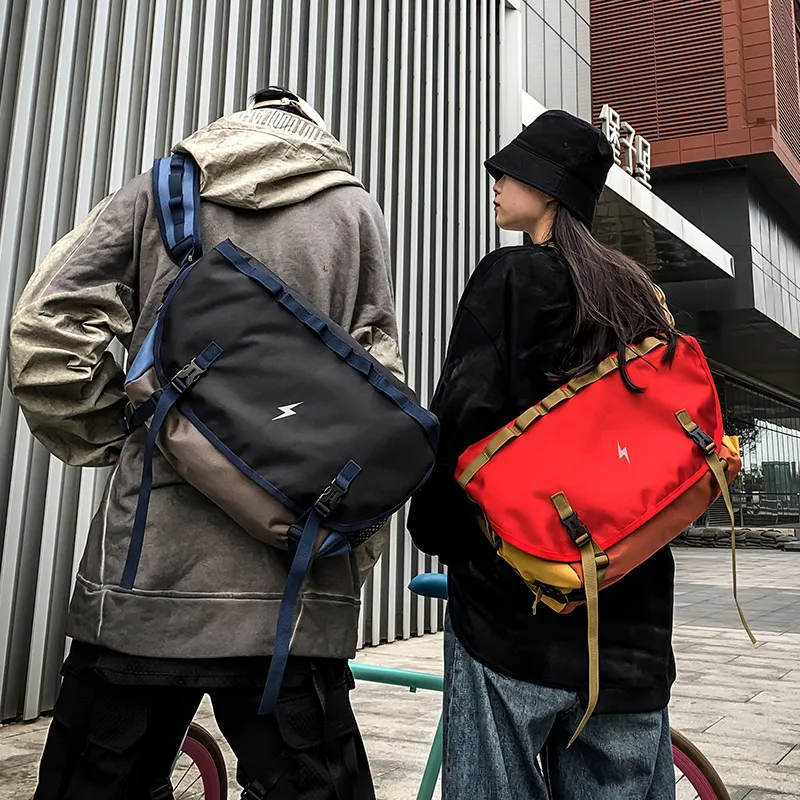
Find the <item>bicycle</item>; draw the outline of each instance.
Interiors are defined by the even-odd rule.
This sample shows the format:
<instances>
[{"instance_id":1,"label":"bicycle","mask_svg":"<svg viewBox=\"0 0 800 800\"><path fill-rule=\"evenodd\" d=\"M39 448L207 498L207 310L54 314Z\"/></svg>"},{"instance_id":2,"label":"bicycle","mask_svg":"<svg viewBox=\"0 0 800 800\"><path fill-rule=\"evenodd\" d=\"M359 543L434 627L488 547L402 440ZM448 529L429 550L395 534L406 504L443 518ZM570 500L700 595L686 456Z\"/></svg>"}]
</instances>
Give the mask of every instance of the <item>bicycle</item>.
<instances>
[{"instance_id":1,"label":"bicycle","mask_svg":"<svg viewBox=\"0 0 800 800\"><path fill-rule=\"evenodd\" d=\"M171 776L174 800L227 800L228 793L227 770L223 754L214 736L208 731L193 722L189 727L180 751L174 763Z\"/></svg>"},{"instance_id":2,"label":"bicycle","mask_svg":"<svg viewBox=\"0 0 800 800\"><path fill-rule=\"evenodd\" d=\"M203 728L193 723L190 727L173 771L174 800L228 800L227 775L223 755L213 736ZM684 779L694 789L696 800L730 800L730 796L717 772L698 748L679 732L671 730L673 753L676 771L676 784ZM424 690L443 692L445 679L440 675L350 662L350 669L357 680L407 688L411 691ZM442 767L443 721L440 717L417 794L416 800L432 800ZM427 573L416 576L409 585L410 590L422 597L447 600L447 580L445 575ZM202 786L202 793L188 794L199 782ZM197 775L188 785L183 785L189 775L196 771Z\"/></svg>"},{"instance_id":3,"label":"bicycle","mask_svg":"<svg viewBox=\"0 0 800 800\"><path fill-rule=\"evenodd\" d=\"M673 729L671 733L673 753L676 771L676 785L683 779L692 787L698 800L730 800L730 796L717 772L700 750L683 735ZM412 692L421 689L443 692L443 677L425 673L354 663L350 664L355 679L382 684L407 687ZM416 800L432 800L442 764L442 745L443 735L442 718L440 717ZM434 599L447 600L447 579L445 575L436 573L425 573L415 577L408 586L410 590L420 596Z\"/></svg>"}]
</instances>

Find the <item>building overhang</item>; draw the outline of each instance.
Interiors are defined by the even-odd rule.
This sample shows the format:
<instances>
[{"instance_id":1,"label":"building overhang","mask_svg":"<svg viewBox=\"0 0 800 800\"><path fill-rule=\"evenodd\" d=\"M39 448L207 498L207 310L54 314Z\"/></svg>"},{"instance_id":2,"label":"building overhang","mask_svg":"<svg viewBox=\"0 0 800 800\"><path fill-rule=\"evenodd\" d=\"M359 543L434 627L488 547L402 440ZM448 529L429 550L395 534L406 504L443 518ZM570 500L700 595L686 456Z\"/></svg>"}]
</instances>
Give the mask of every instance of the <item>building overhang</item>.
<instances>
[{"instance_id":1,"label":"building overhang","mask_svg":"<svg viewBox=\"0 0 800 800\"><path fill-rule=\"evenodd\" d=\"M795 168L796 160L788 155L770 151L761 153L743 155L692 163L669 163L653 167L653 174L658 177L673 178L685 175L729 170L743 167L749 175L754 176L757 180L775 201L779 203L795 224L800 225L800 168Z\"/></svg>"},{"instance_id":2,"label":"building overhang","mask_svg":"<svg viewBox=\"0 0 800 800\"><path fill-rule=\"evenodd\" d=\"M708 358L725 366L720 369L747 383L756 385L773 395L780 391L796 405L800 390L800 349L797 337L756 309L710 310L681 313L680 305L671 302L670 306L682 331L699 339Z\"/></svg>"},{"instance_id":3,"label":"building overhang","mask_svg":"<svg viewBox=\"0 0 800 800\"><path fill-rule=\"evenodd\" d=\"M733 256L622 168L616 165L611 170L599 204L593 232L599 240L619 250L644 265L658 282L691 281L733 277L735 273ZM521 120L525 126L547 109L528 94L523 92Z\"/></svg>"}]
</instances>

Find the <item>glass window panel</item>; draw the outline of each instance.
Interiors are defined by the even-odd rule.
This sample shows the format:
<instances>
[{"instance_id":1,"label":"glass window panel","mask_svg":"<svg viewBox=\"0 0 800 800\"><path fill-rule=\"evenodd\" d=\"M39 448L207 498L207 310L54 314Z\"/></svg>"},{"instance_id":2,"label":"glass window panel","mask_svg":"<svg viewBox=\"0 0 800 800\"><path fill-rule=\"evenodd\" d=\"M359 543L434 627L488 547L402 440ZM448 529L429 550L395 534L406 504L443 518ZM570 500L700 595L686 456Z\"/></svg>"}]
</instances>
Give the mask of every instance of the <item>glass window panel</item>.
<instances>
[{"instance_id":1,"label":"glass window panel","mask_svg":"<svg viewBox=\"0 0 800 800\"><path fill-rule=\"evenodd\" d=\"M541 17L544 18L544 0L526 0L527 5Z\"/></svg>"},{"instance_id":2,"label":"glass window panel","mask_svg":"<svg viewBox=\"0 0 800 800\"><path fill-rule=\"evenodd\" d=\"M562 108L572 114L578 115L579 111L578 106L578 93L577 54L573 49L562 43Z\"/></svg>"},{"instance_id":3,"label":"glass window panel","mask_svg":"<svg viewBox=\"0 0 800 800\"><path fill-rule=\"evenodd\" d=\"M571 48L576 48L576 32L577 18L575 10L571 6L567 4L567 0L561 0L561 32L562 38Z\"/></svg>"},{"instance_id":4,"label":"glass window panel","mask_svg":"<svg viewBox=\"0 0 800 800\"><path fill-rule=\"evenodd\" d=\"M560 33L561 29L560 12L560 0L544 0L544 17L545 21L556 33Z\"/></svg>"},{"instance_id":5,"label":"glass window panel","mask_svg":"<svg viewBox=\"0 0 800 800\"><path fill-rule=\"evenodd\" d=\"M530 94L541 103L545 104L545 52L544 37L545 25L543 19L533 11L527 10L527 89Z\"/></svg>"},{"instance_id":6,"label":"glass window panel","mask_svg":"<svg viewBox=\"0 0 800 800\"><path fill-rule=\"evenodd\" d=\"M561 95L561 40L557 33L551 28L546 25L545 30L545 97L544 104L551 109L557 109L561 107L562 100Z\"/></svg>"},{"instance_id":7,"label":"glass window panel","mask_svg":"<svg viewBox=\"0 0 800 800\"><path fill-rule=\"evenodd\" d=\"M583 119L592 123L591 88L591 78L590 67L588 63L579 57L578 60L578 115Z\"/></svg>"},{"instance_id":8,"label":"glass window panel","mask_svg":"<svg viewBox=\"0 0 800 800\"><path fill-rule=\"evenodd\" d=\"M588 24L581 18L576 18L576 48L578 53L585 61L590 62L590 29Z\"/></svg>"},{"instance_id":9,"label":"glass window panel","mask_svg":"<svg viewBox=\"0 0 800 800\"><path fill-rule=\"evenodd\" d=\"M741 517L745 525L754 527L795 526L800 525L800 409L759 391L744 386L724 376L714 375L723 403L726 431L741 438L743 469L733 488L736 503L741 509Z\"/></svg>"}]
</instances>

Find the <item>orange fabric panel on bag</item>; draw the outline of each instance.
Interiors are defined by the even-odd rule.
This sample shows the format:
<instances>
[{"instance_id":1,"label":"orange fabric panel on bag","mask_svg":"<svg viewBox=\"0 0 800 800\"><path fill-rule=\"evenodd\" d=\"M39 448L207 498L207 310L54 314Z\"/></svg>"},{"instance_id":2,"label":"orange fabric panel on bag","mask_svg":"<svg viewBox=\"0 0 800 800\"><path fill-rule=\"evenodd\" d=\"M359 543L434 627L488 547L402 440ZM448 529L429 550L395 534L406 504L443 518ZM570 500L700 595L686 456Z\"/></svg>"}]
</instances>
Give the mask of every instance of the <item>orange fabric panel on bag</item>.
<instances>
[{"instance_id":1,"label":"orange fabric panel on bag","mask_svg":"<svg viewBox=\"0 0 800 800\"><path fill-rule=\"evenodd\" d=\"M699 518L703 513L720 495L719 486L710 470L704 476L666 508L634 532L608 550L609 564L600 588L604 589L612 585L669 543L684 530ZM538 559L504 543L498 552L521 576L529 585L538 580L566 592L574 586L572 580L566 580L556 566L549 567L547 562L541 562L544 566L537 572ZM738 453L730 451L724 444L719 454L728 464L727 474L730 483L740 474L741 460ZM542 601L561 614L569 613L579 606L581 602L570 602L563 606L542 597ZM576 573L577 583L582 584L583 578L581 563L577 561L566 565ZM562 575L561 580L553 580L555 575Z\"/></svg>"},{"instance_id":2,"label":"orange fabric panel on bag","mask_svg":"<svg viewBox=\"0 0 800 800\"><path fill-rule=\"evenodd\" d=\"M720 495L719 485L710 470L701 479L664 509L634 532L608 550L609 564L601 589L607 588L669 543L697 520ZM741 460L724 446L719 454L728 464L729 482L734 480L741 468ZM575 569L581 574L580 563L576 563Z\"/></svg>"}]
</instances>

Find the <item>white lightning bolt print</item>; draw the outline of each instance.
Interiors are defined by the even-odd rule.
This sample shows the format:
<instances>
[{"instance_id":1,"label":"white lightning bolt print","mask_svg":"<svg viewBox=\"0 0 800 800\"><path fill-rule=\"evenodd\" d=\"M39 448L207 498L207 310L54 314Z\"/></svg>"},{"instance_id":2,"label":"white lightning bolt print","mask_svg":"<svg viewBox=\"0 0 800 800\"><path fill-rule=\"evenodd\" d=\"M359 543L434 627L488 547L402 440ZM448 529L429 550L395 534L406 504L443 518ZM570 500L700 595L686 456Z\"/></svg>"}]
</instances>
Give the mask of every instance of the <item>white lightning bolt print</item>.
<instances>
[{"instance_id":1,"label":"white lightning bolt print","mask_svg":"<svg viewBox=\"0 0 800 800\"><path fill-rule=\"evenodd\" d=\"M618 440L617 442L618 454L620 460L624 458L629 464L631 463L627 447L623 448Z\"/></svg>"},{"instance_id":2,"label":"white lightning bolt print","mask_svg":"<svg viewBox=\"0 0 800 800\"><path fill-rule=\"evenodd\" d=\"M294 416L298 413L293 409L295 409L304 403L300 402L294 404L278 407L278 410L282 412L282 413L272 419L271 421L275 421L293 416Z\"/></svg>"}]
</instances>

